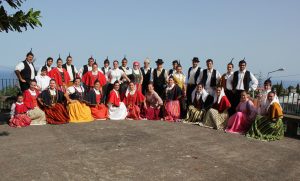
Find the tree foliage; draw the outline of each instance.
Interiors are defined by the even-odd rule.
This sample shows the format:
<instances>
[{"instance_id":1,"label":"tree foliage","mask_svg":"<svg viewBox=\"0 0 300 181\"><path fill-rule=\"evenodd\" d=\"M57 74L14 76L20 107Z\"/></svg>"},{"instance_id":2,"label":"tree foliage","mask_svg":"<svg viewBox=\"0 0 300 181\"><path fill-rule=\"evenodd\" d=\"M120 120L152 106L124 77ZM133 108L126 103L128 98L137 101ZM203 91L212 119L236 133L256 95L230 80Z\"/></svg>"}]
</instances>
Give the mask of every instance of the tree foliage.
<instances>
[{"instance_id":1,"label":"tree foliage","mask_svg":"<svg viewBox=\"0 0 300 181\"><path fill-rule=\"evenodd\" d=\"M34 28L42 25L39 19L41 18L40 11L35 11L31 8L28 12L25 12L21 10L19 10L13 14L8 14L3 5L3 2L6 2L11 8L15 9L19 9L24 1L27 1L25 0L0 0L0 32L4 32L14 31L21 32L28 29L28 27Z\"/></svg>"}]
</instances>

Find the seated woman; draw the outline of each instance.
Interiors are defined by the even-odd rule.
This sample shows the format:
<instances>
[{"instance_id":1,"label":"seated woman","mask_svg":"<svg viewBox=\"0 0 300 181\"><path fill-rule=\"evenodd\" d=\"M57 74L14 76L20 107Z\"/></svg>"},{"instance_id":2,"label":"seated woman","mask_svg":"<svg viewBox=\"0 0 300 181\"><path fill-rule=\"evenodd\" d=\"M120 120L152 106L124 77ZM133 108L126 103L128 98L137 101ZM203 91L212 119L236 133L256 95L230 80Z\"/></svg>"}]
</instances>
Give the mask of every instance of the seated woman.
<instances>
[{"instance_id":1,"label":"seated woman","mask_svg":"<svg viewBox=\"0 0 300 181\"><path fill-rule=\"evenodd\" d=\"M192 105L189 106L187 114L187 117L184 122L187 123L194 123L199 124L202 120L203 116L205 113L212 105L214 98L205 91L207 90L204 89L202 84L198 84L194 91L192 93Z\"/></svg>"},{"instance_id":2,"label":"seated woman","mask_svg":"<svg viewBox=\"0 0 300 181\"><path fill-rule=\"evenodd\" d=\"M80 85L81 81L81 79L77 77L78 78L75 78L73 86L69 87L66 92L65 95L66 98L68 103L68 109L70 120L70 122L77 123L86 122L90 122L94 120L94 119L92 116L90 108L85 104L84 97L84 88Z\"/></svg>"},{"instance_id":3,"label":"seated woman","mask_svg":"<svg viewBox=\"0 0 300 181\"><path fill-rule=\"evenodd\" d=\"M275 92L272 91L268 93L268 98L266 110L266 114L264 115L258 115L255 120L251 127L247 133L246 136L250 138L253 138L265 141L269 141L280 140L284 135L284 131L282 119L283 117L283 113L282 109L278 100L275 96L276 96Z\"/></svg>"},{"instance_id":4,"label":"seated woman","mask_svg":"<svg viewBox=\"0 0 300 181\"><path fill-rule=\"evenodd\" d=\"M231 107L231 105L228 99L225 94L223 89L221 86L217 86L216 91L214 97L214 103L212 107L208 110L203 119L203 125L201 122L200 125L201 126L217 129L220 130L224 130L226 127L228 118L228 114L227 110Z\"/></svg>"},{"instance_id":5,"label":"seated woman","mask_svg":"<svg viewBox=\"0 0 300 181\"><path fill-rule=\"evenodd\" d=\"M120 85L118 81L115 81L114 84L113 90L111 90L109 95L108 98L107 105L108 103L108 113L109 119L114 120L123 120L126 118L127 114L127 110L125 105L122 101L121 103L119 91Z\"/></svg>"},{"instance_id":6,"label":"seated woman","mask_svg":"<svg viewBox=\"0 0 300 181\"><path fill-rule=\"evenodd\" d=\"M11 118L9 121L9 126L14 127L25 127L30 125L31 121L32 120L28 117L27 112L28 110L26 106L23 102L23 95L21 94L20 93L17 97L17 102L12 104L11 111Z\"/></svg>"},{"instance_id":7,"label":"seated woman","mask_svg":"<svg viewBox=\"0 0 300 181\"><path fill-rule=\"evenodd\" d=\"M125 94L124 99L123 101L127 108L128 114L127 113L127 118L130 119L138 120L142 119L140 115L140 107L145 105L145 99L144 95L142 95L141 91L137 90L136 89L134 82L130 82L129 85L129 86Z\"/></svg>"},{"instance_id":8,"label":"seated woman","mask_svg":"<svg viewBox=\"0 0 300 181\"><path fill-rule=\"evenodd\" d=\"M95 120L106 120L108 117L108 109L105 105L101 103L101 100L103 95L101 89L100 83L97 79L93 85L93 89L92 89L86 94L85 99L88 104L90 107L92 115L93 116Z\"/></svg>"},{"instance_id":9,"label":"seated woman","mask_svg":"<svg viewBox=\"0 0 300 181\"><path fill-rule=\"evenodd\" d=\"M29 118L30 116L31 121L31 125L45 125L46 123L46 117L44 112L38 107L38 103L37 99L39 95L39 91L36 89L37 85L36 81L35 80L31 80L33 81L30 81L30 88L24 91L24 103L29 110L28 113Z\"/></svg>"},{"instance_id":10,"label":"seated woman","mask_svg":"<svg viewBox=\"0 0 300 181\"><path fill-rule=\"evenodd\" d=\"M148 120L160 120L160 114L161 106L163 106L163 102L161 98L159 96L154 90L154 88L153 83L149 83L148 86L148 91L147 91L145 96L146 98L146 103L144 109L144 116L142 116Z\"/></svg>"},{"instance_id":11,"label":"seated woman","mask_svg":"<svg viewBox=\"0 0 300 181\"><path fill-rule=\"evenodd\" d=\"M175 122L179 120L180 116L180 104L179 100L180 100L182 95L182 91L179 86L174 83L174 79L171 75L168 79L168 85L166 89L166 99L164 107L164 119L167 121L171 122Z\"/></svg>"},{"instance_id":12,"label":"seated woman","mask_svg":"<svg viewBox=\"0 0 300 181\"><path fill-rule=\"evenodd\" d=\"M43 106L43 109L46 115L46 119L48 124L63 124L68 123L70 119L67 110L64 105L65 100L64 93L56 88L56 81L53 79L51 79L49 84L49 88L45 90L40 94L38 99L39 103Z\"/></svg>"},{"instance_id":13,"label":"seated woman","mask_svg":"<svg viewBox=\"0 0 300 181\"><path fill-rule=\"evenodd\" d=\"M100 71L98 69L98 64L96 63L95 62L92 66L92 70L84 74L82 78L82 83L86 86L88 90L85 90L88 92L94 88L94 84L97 79L101 87L98 87L102 89L102 85L103 87L106 83L106 78L104 74Z\"/></svg>"},{"instance_id":14,"label":"seated woman","mask_svg":"<svg viewBox=\"0 0 300 181\"><path fill-rule=\"evenodd\" d=\"M242 91L241 94L241 100L236 109L236 113L229 118L226 130L224 131L228 132L233 133L245 134L249 129L256 116L257 112L255 107L254 106L253 102L249 99L249 96L246 91Z\"/></svg>"}]
</instances>

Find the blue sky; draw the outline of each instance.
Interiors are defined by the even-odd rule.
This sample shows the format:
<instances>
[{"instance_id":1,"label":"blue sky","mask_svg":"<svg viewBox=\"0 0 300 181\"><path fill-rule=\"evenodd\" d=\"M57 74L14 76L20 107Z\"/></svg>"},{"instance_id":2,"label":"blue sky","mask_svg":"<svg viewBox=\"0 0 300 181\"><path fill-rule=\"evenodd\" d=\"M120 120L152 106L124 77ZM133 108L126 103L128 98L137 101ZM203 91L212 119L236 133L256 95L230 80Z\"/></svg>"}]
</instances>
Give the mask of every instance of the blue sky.
<instances>
[{"instance_id":1,"label":"blue sky","mask_svg":"<svg viewBox=\"0 0 300 181\"><path fill-rule=\"evenodd\" d=\"M285 71L272 74L277 79L300 79L299 67L300 47L300 26L299 22L300 16L300 1L294 0L254 0L250 1L240 0L190 0L186 1L180 0L149 1L129 0L125 1L119 0L112 0L108 1L96 0L83 1L65 0L37 1L27 0L21 9L27 10L31 7L41 10L43 27L21 33L0 33L0 48L1 52L0 67L12 67L19 61L23 60L26 53L32 48L36 56L36 65L41 65L49 55L57 59L59 52L64 59L70 51L78 68L87 62L87 58L92 54L101 64L107 55L111 60L116 59L120 60L125 53L130 61L136 60L143 61L146 57L150 57L154 67L154 61L158 58L164 59L166 67L170 67L171 62L175 59L180 59L185 69L190 66L192 57L197 56L201 59L201 67L205 66L205 60L211 57L215 62L215 66L221 73L225 72L227 62L234 56L236 63L245 56L248 63L248 69L255 73L261 72L265 75L270 71L283 67Z\"/></svg>"}]
</instances>

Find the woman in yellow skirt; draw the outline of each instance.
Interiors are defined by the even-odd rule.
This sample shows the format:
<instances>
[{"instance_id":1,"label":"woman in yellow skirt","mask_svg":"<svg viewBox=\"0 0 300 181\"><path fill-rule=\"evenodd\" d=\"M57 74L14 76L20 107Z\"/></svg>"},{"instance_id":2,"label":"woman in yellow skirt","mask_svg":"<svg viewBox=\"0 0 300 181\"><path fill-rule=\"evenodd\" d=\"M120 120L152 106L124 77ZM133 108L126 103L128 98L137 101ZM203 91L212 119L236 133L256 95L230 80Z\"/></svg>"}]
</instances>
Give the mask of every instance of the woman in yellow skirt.
<instances>
[{"instance_id":1,"label":"woman in yellow skirt","mask_svg":"<svg viewBox=\"0 0 300 181\"><path fill-rule=\"evenodd\" d=\"M68 88L65 94L68 104L68 110L70 118L70 122L77 123L86 122L90 122L94 120L94 119L92 116L90 108L85 104L84 97L84 88L80 85L81 81L81 79L80 78L76 78L74 81L74 82L73 86L69 87Z\"/></svg>"}]
</instances>

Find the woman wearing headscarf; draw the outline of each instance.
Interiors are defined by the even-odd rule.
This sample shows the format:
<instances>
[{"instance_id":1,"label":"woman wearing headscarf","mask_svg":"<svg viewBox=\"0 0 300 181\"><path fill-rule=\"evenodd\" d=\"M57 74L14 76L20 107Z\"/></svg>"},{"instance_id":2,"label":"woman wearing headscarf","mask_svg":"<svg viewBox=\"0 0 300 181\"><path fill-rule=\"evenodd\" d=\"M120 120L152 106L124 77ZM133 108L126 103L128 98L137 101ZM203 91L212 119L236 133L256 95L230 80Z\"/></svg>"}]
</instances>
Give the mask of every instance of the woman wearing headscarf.
<instances>
[{"instance_id":1,"label":"woman wearing headscarf","mask_svg":"<svg viewBox=\"0 0 300 181\"><path fill-rule=\"evenodd\" d=\"M94 119L92 116L90 108L86 105L86 101L84 99L84 88L80 85L81 83L81 79L77 77L78 78L75 78L73 86L70 86L67 90L65 94L68 104L68 110L70 118L70 122L78 123L83 122L90 122L94 120Z\"/></svg>"},{"instance_id":2,"label":"woman wearing headscarf","mask_svg":"<svg viewBox=\"0 0 300 181\"><path fill-rule=\"evenodd\" d=\"M63 124L68 123L70 119L69 116L68 112L64 105L65 101L64 93L56 88L56 83L54 79L51 79L49 84L49 88L43 91L42 92L39 96L38 100L42 107L46 115L46 119L48 124Z\"/></svg>"},{"instance_id":3,"label":"woman wearing headscarf","mask_svg":"<svg viewBox=\"0 0 300 181\"><path fill-rule=\"evenodd\" d=\"M187 118L185 119L185 123L195 123L199 124L202 120L203 116L205 113L212 105L214 98L205 91L207 90L204 89L202 84L198 84L197 86L192 93L191 97L192 99L192 105L189 106L187 114Z\"/></svg>"},{"instance_id":4,"label":"woman wearing headscarf","mask_svg":"<svg viewBox=\"0 0 300 181\"><path fill-rule=\"evenodd\" d=\"M107 103L109 112L108 112L110 121L111 120L123 120L126 118L127 114L127 109L124 103L122 102L121 101L119 91L120 86L119 81L115 81L114 85L113 90L110 91L110 94L109 94Z\"/></svg>"},{"instance_id":5,"label":"woman wearing headscarf","mask_svg":"<svg viewBox=\"0 0 300 181\"><path fill-rule=\"evenodd\" d=\"M132 79L132 82L135 84L136 88L136 90L141 91L142 91L143 77L142 73L140 69L140 63L138 61L134 61L136 62L133 62Z\"/></svg>"},{"instance_id":6,"label":"woman wearing headscarf","mask_svg":"<svg viewBox=\"0 0 300 181\"><path fill-rule=\"evenodd\" d=\"M203 125L201 122L200 125L203 126L220 130L224 130L226 128L228 117L228 111L227 111L231 106L230 102L229 101L224 92L224 91L223 87L219 86L217 86L214 97L214 102L212 108L209 109L205 115L203 119Z\"/></svg>"},{"instance_id":7,"label":"woman wearing headscarf","mask_svg":"<svg viewBox=\"0 0 300 181\"><path fill-rule=\"evenodd\" d=\"M145 105L145 98L141 91L137 90L134 83L132 82L130 82L127 90L125 94L124 99L123 101L127 108L128 113L127 118L129 119L140 120L141 118L140 114L141 110L140 108Z\"/></svg>"},{"instance_id":8,"label":"woman wearing headscarf","mask_svg":"<svg viewBox=\"0 0 300 181\"><path fill-rule=\"evenodd\" d=\"M168 79L168 84L166 88L166 99L164 105L164 119L167 121L171 122L175 122L179 120L180 118L180 104L179 100L180 100L182 95L182 91L180 87L174 83L174 79L171 75Z\"/></svg>"},{"instance_id":9,"label":"woman wearing headscarf","mask_svg":"<svg viewBox=\"0 0 300 181\"><path fill-rule=\"evenodd\" d=\"M100 81L96 80L93 86L93 90L92 88L86 95L85 99L90 107L92 115L96 120L106 120L108 117L108 111L107 107L103 104L101 102L103 94L102 94Z\"/></svg>"},{"instance_id":10,"label":"woman wearing headscarf","mask_svg":"<svg viewBox=\"0 0 300 181\"><path fill-rule=\"evenodd\" d=\"M240 102L237 107L236 109L236 113L231 116L228 121L227 127L225 131L228 132L232 133L245 134L249 129L256 116L257 112L255 107L253 103L249 98L249 96L246 91L242 91L241 93L241 97Z\"/></svg>"},{"instance_id":11,"label":"woman wearing headscarf","mask_svg":"<svg viewBox=\"0 0 300 181\"><path fill-rule=\"evenodd\" d=\"M160 116L161 106L163 106L163 102L161 98L159 96L155 91L154 88L153 83L150 82L148 85L148 91L147 91L145 96L146 98L146 103L144 109L144 117L148 120L160 120Z\"/></svg>"},{"instance_id":12,"label":"woman wearing headscarf","mask_svg":"<svg viewBox=\"0 0 300 181\"><path fill-rule=\"evenodd\" d=\"M267 103L265 112L267 113L263 115L258 115L255 120L251 127L247 133L246 136L250 138L253 138L265 141L269 141L280 140L284 135L284 131L282 119L283 117L283 113L282 109L278 100L275 96L276 96L275 92L272 91L268 93Z\"/></svg>"}]
</instances>

